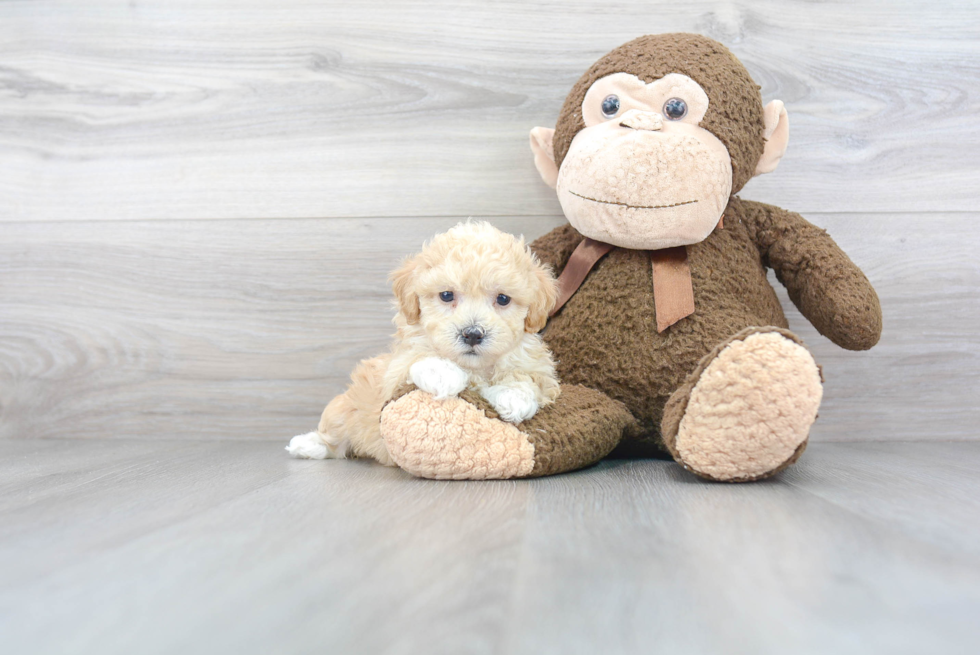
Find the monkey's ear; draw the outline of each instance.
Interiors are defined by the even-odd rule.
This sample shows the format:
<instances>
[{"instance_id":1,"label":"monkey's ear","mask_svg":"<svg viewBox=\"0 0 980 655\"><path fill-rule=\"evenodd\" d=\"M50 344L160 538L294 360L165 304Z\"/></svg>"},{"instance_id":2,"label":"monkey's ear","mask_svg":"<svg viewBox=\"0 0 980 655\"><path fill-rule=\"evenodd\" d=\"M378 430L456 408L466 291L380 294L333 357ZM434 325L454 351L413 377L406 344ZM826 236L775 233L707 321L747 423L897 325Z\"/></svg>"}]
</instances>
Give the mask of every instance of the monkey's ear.
<instances>
[{"instance_id":1,"label":"monkey's ear","mask_svg":"<svg viewBox=\"0 0 980 655\"><path fill-rule=\"evenodd\" d=\"M544 182L554 189L556 185L558 174L558 169L554 160L553 141L555 129L535 126L530 133L530 141L531 149L534 155L534 163Z\"/></svg>"},{"instance_id":2,"label":"monkey's ear","mask_svg":"<svg viewBox=\"0 0 980 655\"><path fill-rule=\"evenodd\" d=\"M789 133L789 124L787 112L782 101L774 100L764 107L764 136L766 140L764 152L757 165L754 174L757 175L771 172L776 169L787 148Z\"/></svg>"},{"instance_id":3,"label":"monkey's ear","mask_svg":"<svg viewBox=\"0 0 980 655\"><path fill-rule=\"evenodd\" d=\"M392 283L392 288L400 311L405 317L408 324L413 325L418 323L420 319L420 308L419 299L414 288L414 280L416 269L418 265L415 258L407 258L401 266L390 274L389 278Z\"/></svg>"}]
</instances>

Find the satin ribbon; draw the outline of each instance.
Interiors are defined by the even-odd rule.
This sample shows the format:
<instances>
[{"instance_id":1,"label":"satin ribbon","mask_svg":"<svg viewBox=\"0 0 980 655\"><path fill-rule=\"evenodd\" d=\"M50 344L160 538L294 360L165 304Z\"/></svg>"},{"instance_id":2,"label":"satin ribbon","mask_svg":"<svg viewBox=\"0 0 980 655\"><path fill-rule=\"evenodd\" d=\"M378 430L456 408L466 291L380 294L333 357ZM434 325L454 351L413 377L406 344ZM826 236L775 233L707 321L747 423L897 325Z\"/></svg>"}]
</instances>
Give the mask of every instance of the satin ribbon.
<instances>
[{"instance_id":1,"label":"satin ribbon","mask_svg":"<svg viewBox=\"0 0 980 655\"><path fill-rule=\"evenodd\" d=\"M647 251L651 262L654 299L658 332L662 332L682 319L694 313L695 309L693 288L686 246L679 246L660 250ZM579 288L597 262L616 247L586 237L574 250L558 279L560 291L558 301L550 316L556 314Z\"/></svg>"}]
</instances>

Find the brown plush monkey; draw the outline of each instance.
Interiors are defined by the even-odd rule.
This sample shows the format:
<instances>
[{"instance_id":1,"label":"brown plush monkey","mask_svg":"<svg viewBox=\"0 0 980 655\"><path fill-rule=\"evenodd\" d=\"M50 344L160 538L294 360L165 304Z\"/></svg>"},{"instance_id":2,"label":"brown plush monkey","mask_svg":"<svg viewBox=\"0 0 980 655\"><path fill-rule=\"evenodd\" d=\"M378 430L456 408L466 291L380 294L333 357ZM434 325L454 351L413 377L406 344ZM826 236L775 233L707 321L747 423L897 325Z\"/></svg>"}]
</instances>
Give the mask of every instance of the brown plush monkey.
<instances>
[{"instance_id":1,"label":"brown plush monkey","mask_svg":"<svg viewBox=\"0 0 980 655\"><path fill-rule=\"evenodd\" d=\"M520 470L544 476L597 462L618 446L623 454L666 450L689 471L715 480L738 481L764 478L793 463L802 453L822 395L820 370L804 344L791 332L765 271L772 267L803 315L824 335L846 349L872 348L881 333L881 312L877 297L866 277L825 233L794 213L734 196L752 176L774 170L787 147L789 119L779 100L763 106L759 90L739 61L721 44L696 34L668 34L637 38L604 56L583 75L566 99L555 130L534 128L530 139L541 178L555 188L569 223L532 243L532 249L561 275L562 297L543 335L555 354L564 386L558 402L519 426L504 424L478 398L464 397L443 405L416 391L386 408L381 423L391 453L402 467L424 477L478 478L506 477L494 462L495 440L526 440L533 447Z\"/></svg>"}]
</instances>

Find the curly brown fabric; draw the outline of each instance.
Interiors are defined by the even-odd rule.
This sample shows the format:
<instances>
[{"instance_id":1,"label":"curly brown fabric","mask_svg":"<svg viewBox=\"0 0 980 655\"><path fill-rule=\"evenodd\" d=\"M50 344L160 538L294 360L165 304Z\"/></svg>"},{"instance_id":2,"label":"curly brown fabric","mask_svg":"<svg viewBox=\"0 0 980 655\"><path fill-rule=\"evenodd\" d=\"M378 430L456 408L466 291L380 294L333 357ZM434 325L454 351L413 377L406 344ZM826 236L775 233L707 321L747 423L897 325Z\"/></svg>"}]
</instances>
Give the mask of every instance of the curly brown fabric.
<instances>
[{"instance_id":1,"label":"curly brown fabric","mask_svg":"<svg viewBox=\"0 0 980 655\"><path fill-rule=\"evenodd\" d=\"M808 316L816 316L815 326L846 348L876 342L882 322L875 292L862 273L827 235L791 212L775 212L763 204L733 198L725 212L725 229L714 231L705 241L688 247L696 311L661 334L657 332L650 266L645 252L617 249L599 261L575 294L551 320L542 335L555 355L562 382L592 387L623 403L638 422L640 443L623 443L624 450L666 450L659 432L666 402L707 354L737 333L751 326L789 328L775 292L766 279L767 266L773 266L780 278L803 286L790 294ZM583 237L567 224L530 244L537 256L560 271L572 250ZM835 274L813 276L811 289L800 277L798 262L806 261L815 243L819 243L821 265ZM867 310L842 313L854 297L866 299ZM795 232L808 235L797 244L778 236Z\"/></svg>"},{"instance_id":2,"label":"curly brown fabric","mask_svg":"<svg viewBox=\"0 0 980 655\"><path fill-rule=\"evenodd\" d=\"M851 350L868 350L879 341L882 326L881 306L876 293L865 275L839 248L826 231L811 224L798 214L767 204L749 203L734 199L750 234L760 251L764 265L774 269L778 278L786 287L792 301L819 332L841 347Z\"/></svg>"}]
</instances>

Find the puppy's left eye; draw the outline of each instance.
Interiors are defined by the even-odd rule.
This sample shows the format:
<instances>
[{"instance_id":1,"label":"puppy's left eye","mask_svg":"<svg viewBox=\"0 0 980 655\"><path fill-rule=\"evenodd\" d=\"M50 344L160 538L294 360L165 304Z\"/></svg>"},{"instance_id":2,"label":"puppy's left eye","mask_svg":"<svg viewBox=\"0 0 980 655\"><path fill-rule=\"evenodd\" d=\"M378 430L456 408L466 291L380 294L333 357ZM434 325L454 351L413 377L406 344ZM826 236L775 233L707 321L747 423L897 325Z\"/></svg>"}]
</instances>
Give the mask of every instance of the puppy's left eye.
<instances>
[{"instance_id":1,"label":"puppy's left eye","mask_svg":"<svg viewBox=\"0 0 980 655\"><path fill-rule=\"evenodd\" d=\"M440 299L444 302L448 303L454 301L454 296L453 292L449 291L444 291L439 294Z\"/></svg>"},{"instance_id":2,"label":"puppy's left eye","mask_svg":"<svg viewBox=\"0 0 980 655\"><path fill-rule=\"evenodd\" d=\"M496 303L500 306L504 306L508 305L511 301L510 297L504 294L499 294L496 298Z\"/></svg>"}]
</instances>

